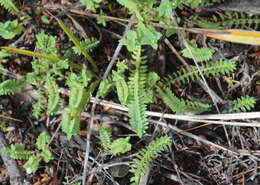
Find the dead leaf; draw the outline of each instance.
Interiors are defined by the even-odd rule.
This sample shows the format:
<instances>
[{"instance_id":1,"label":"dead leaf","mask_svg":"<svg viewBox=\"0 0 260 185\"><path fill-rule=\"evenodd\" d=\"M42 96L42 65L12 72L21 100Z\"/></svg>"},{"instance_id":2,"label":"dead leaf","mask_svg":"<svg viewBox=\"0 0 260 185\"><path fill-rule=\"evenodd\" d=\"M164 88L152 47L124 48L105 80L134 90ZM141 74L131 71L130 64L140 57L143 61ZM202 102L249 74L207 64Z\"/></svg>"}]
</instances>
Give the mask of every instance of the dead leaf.
<instances>
[{"instance_id":1,"label":"dead leaf","mask_svg":"<svg viewBox=\"0 0 260 185\"><path fill-rule=\"evenodd\" d=\"M236 29L220 30L202 29L195 29L195 31L197 31L205 36L216 39L223 40L231 42L239 43L243 44L256 45L260 45L260 32L258 31L252 31Z\"/></svg>"}]
</instances>

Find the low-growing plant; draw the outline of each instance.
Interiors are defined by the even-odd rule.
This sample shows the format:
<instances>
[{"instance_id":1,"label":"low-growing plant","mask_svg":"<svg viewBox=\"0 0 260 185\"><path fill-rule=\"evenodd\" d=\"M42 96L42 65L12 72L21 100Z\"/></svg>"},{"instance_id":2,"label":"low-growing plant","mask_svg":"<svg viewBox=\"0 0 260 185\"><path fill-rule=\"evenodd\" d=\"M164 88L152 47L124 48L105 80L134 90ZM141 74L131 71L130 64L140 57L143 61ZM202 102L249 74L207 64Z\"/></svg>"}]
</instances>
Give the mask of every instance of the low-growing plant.
<instances>
[{"instance_id":1,"label":"low-growing plant","mask_svg":"<svg viewBox=\"0 0 260 185\"><path fill-rule=\"evenodd\" d=\"M246 112L251 110L255 107L256 101L257 100L253 97L247 96L242 96L244 97L237 98L237 99L233 101L233 104L231 108L227 110L224 111L224 113L231 113Z\"/></svg>"},{"instance_id":2,"label":"low-growing plant","mask_svg":"<svg viewBox=\"0 0 260 185\"><path fill-rule=\"evenodd\" d=\"M197 114L205 111L209 109L211 105L193 101L185 100L179 98L175 95L171 89L171 84L176 84L181 85L195 81L200 79L200 71L206 77L221 75L226 75L232 73L236 69L236 65L234 61L229 60L217 61L210 61L213 56L214 50L207 48L198 48L194 43L191 47L191 54L186 47L182 51L182 55L190 59L195 59L200 65L200 70L195 66L190 65L190 66L181 69L169 75L160 82L157 86L157 92L164 102L171 110L177 114L183 114L188 113Z\"/></svg>"},{"instance_id":3,"label":"low-growing plant","mask_svg":"<svg viewBox=\"0 0 260 185\"><path fill-rule=\"evenodd\" d=\"M141 176L143 176L150 165L151 165L152 161L158 154L159 153L165 150L171 143L171 139L168 137L164 136L164 137L157 138L154 140L147 146L139 151L137 156L134 158L134 162L135 162L131 167L130 172L134 174L134 175L131 179L131 184L134 185L138 185L140 180Z\"/></svg>"},{"instance_id":4,"label":"low-growing plant","mask_svg":"<svg viewBox=\"0 0 260 185\"><path fill-rule=\"evenodd\" d=\"M53 157L53 156L49 149L48 145L50 140L49 136L47 136L45 132L42 132L38 137L36 141L36 149L39 151L31 150L26 150L24 146L25 145L17 144L13 144L8 147L4 148L3 151L8 153L13 159L26 160L25 164L23 166L26 170L28 174L33 173L35 173L38 169L41 161L43 161L47 163L54 158Z\"/></svg>"},{"instance_id":5,"label":"low-growing plant","mask_svg":"<svg viewBox=\"0 0 260 185\"><path fill-rule=\"evenodd\" d=\"M208 110L213 105L179 98L172 89L173 85L183 86L183 85L200 79L201 73L207 78L233 73L236 68L235 62L231 60L212 61L215 50L208 48L199 48L195 43L189 42L189 48L182 49L181 54L188 59L196 60L199 64L200 68L190 65L164 77L160 78L155 72L149 72L146 57L141 54L143 46L148 45L156 49L163 32L158 30L152 23L159 23L172 26L174 25L171 19L172 11L177 8L182 9L187 6L195 7L208 6L224 0L190 0L186 1L164 0L159 1L153 0L146 1L136 0L116 0L118 4L126 9L126 16L135 15L136 23L119 42L126 47L131 54L131 60L119 61L111 76L102 81L98 78L99 68L89 53L100 43L95 37L80 42L66 25L57 19L58 24L74 45L65 52L57 49L57 37L46 34L43 30L36 35L36 52L16 48L0 47L5 51L34 57L32 63L32 72L28 73L25 78L1 80L0 87L0 95L10 95L21 90L28 83L32 84L37 91L38 97L33 105L33 116L38 119L43 112L52 117L61 109L62 131L66 133L69 139L80 131L81 114L92 95L99 85L98 95L104 97L112 90L116 91L119 103L128 108L129 122L136 134L140 138L147 132L149 124L146 112L148 105L155 102L159 97L175 114L198 114ZM53 157L48 147L50 140L43 131L36 140L36 151L26 150L24 146L19 144L14 144L4 149L12 158L26 160L24 167L28 173L34 173L39 167L41 161L49 162ZM171 141L170 137L161 137L153 140L148 146L139 151L130 170L134 175L131 179L131 184L138 184L141 178L156 156L170 145ZM123 154L131 150L130 137L120 138L112 140L112 133L108 128L100 127L99 132L100 144L105 151L115 155ZM23 32L23 25L16 20L0 23L0 36L6 39L11 39ZM256 102L256 98L246 96L234 101L231 109L225 111L231 113L251 110ZM79 0L91 12L103 14L102 6L109 1L94 0ZM0 4L11 13L18 15L19 11L12 1L0 0ZM64 107L60 107L61 102L60 89L64 87L69 90L68 104ZM90 65L75 62L72 58L82 55ZM0 57L6 59L10 55L0 51ZM207 22L198 22L193 24L207 26ZM105 21L102 17L98 17L100 23L105 25ZM233 24L245 25L242 21ZM167 29L165 31L177 31ZM225 17L219 18L224 21Z\"/></svg>"},{"instance_id":6,"label":"low-growing plant","mask_svg":"<svg viewBox=\"0 0 260 185\"><path fill-rule=\"evenodd\" d=\"M130 71L130 75L126 77L126 73L129 67L124 62L118 63L116 71L112 71L112 78L108 79L104 82L101 91L100 89L100 94L105 95L111 86L115 86L120 103L127 106L129 110L129 117L130 117L129 121L131 125L134 129L137 135L140 137L145 133L148 126L148 122L147 117L145 113L147 104L155 101L152 97L154 87L159 78L157 74L153 72L148 72L145 57L141 57L141 47L137 46L132 55L131 65L132 63L133 67Z\"/></svg>"},{"instance_id":7,"label":"low-growing plant","mask_svg":"<svg viewBox=\"0 0 260 185\"><path fill-rule=\"evenodd\" d=\"M125 153L131 150L131 144L129 143L130 137L123 138L119 138L115 140L112 141L112 134L109 128L102 126L99 129L99 137L101 145L105 151L112 153L114 155L124 154Z\"/></svg>"},{"instance_id":8,"label":"low-growing plant","mask_svg":"<svg viewBox=\"0 0 260 185\"><path fill-rule=\"evenodd\" d=\"M169 87L161 85L158 85L157 87L157 91L159 95L167 106L174 112L177 114L198 114L207 110L211 107L211 105L202 103L200 102L190 101L179 98L175 95Z\"/></svg>"},{"instance_id":9,"label":"low-growing plant","mask_svg":"<svg viewBox=\"0 0 260 185\"><path fill-rule=\"evenodd\" d=\"M84 106L88 101L91 94L95 89L99 81L91 83L92 77L92 72L81 66L72 62L67 58L63 58L59 56L59 52L56 48L56 37L48 35L43 32L36 35L36 48L41 52L33 52L14 48L2 47L2 49L16 53L37 57L36 59L32 61L32 65L33 71L26 75L26 82L35 85L38 93L38 98L33 106L33 117L34 115L37 119L45 109L48 115L54 115L59 110L60 102L59 83L64 80L66 85L70 88L70 95L69 104L66 108L62 116L62 130L67 134L69 138L73 135L79 133L80 123L80 112L83 110ZM75 51L75 55L83 54L90 62L95 70L98 70L92 59L87 52L97 45L97 41L94 39L84 41L85 45L88 43L90 44L87 49L81 44L68 28L60 21L58 23L75 45L75 47L70 51ZM11 94L21 89L25 85L24 81L12 80L14 81L9 80L2 82L2 88L0 94ZM65 80L64 78L63 72L70 68L82 71L80 76L71 71L65 74L69 77Z\"/></svg>"},{"instance_id":10,"label":"low-growing plant","mask_svg":"<svg viewBox=\"0 0 260 185\"><path fill-rule=\"evenodd\" d=\"M22 33L24 29L23 24L18 22L18 20L14 20L12 21L0 22L0 37L4 38L5 39L11 39L15 37L15 36L20 34Z\"/></svg>"},{"instance_id":11,"label":"low-growing plant","mask_svg":"<svg viewBox=\"0 0 260 185\"><path fill-rule=\"evenodd\" d=\"M62 115L62 129L67 135L69 139L73 135L79 133L80 129L80 114L83 109L84 109L84 105L88 102L91 94L95 89L97 86L98 82L90 84L89 86L89 83L91 79L91 73L87 72L87 70L83 69L81 74L80 76L73 73L70 73L69 79L68 79L67 83L70 89L70 93L69 104L65 109L64 113Z\"/></svg>"},{"instance_id":12,"label":"low-growing plant","mask_svg":"<svg viewBox=\"0 0 260 185\"><path fill-rule=\"evenodd\" d=\"M26 82L22 80L12 79L14 80L8 79L10 80L6 80L0 83L0 95L9 95L14 94L14 93L19 91L25 87Z\"/></svg>"},{"instance_id":13,"label":"low-growing plant","mask_svg":"<svg viewBox=\"0 0 260 185\"><path fill-rule=\"evenodd\" d=\"M199 16L198 15L189 17L188 21L188 25L191 26L195 25L202 28L219 29L237 28L242 29L246 29L250 28L254 30L258 30L260 21L259 19L259 15L251 15L244 12L218 12L209 17L205 17Z\"/></svg>"}]
</instances>

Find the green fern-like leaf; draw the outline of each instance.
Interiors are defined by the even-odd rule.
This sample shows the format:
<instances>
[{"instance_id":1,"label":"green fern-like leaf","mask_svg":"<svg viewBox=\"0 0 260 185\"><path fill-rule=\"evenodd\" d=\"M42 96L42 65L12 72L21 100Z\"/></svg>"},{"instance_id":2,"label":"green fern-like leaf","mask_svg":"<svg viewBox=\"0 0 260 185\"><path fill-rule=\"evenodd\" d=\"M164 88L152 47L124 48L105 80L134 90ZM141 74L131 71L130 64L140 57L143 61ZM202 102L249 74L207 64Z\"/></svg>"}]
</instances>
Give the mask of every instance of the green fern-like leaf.
<instances>
[{"instance_id":1,"label":"green fern-like leaf","mask_svg":"<svg viewBox=\"0 0 260 185\"><path fill-rule=\"evenodd\" d=\"M110 152L114 155L117 155L125 153L131 150L131 144L129 143L130 137L125 138L121 138L117 139L112 142L111 139L112 135L110 129L103 126L102 125L99 129L99 137L101 144L101 145L105 150Z\"/></svg>"},{"instance_id":2,"label":"green fern-like leaf","mask_svg":"<svg viewBox=\"0 0 260 185\"><path fill-rule=\"evenodd\" d=\"M36 43L36 47L41 50L42 53L47 54L54 56L57 56L58 50L57 52L56 43L57 37L55 36L50 35L46 34L42 31L36 35L37 42Z\"/></svg>"},{"instance_id":3,"label":"green fern-like leaf","mask_svg":"<svg viewBox=\"0 0 260 185\"><path fill-rule=\"evenodd\" d=\"M97 87L98 81L97 81L93 83L88 87L87 91L84 86L79 84L76 84L76 86L71 87L71 89L68 108L67 106L62 116L62 130L67 134L68 138L71 138L71 136L78 133L80 128L80 114L83 109L84 109L84 105L88 102L89 99L91 94L95 89Z\"/></svg>"},{"instance_id":4,"label":"green fern-like leaf","mask_svg":"<svg viewBox=\"0 0 260 185\"><path fill-rule=\"evenodd\" d=\"M139 4L138 0L117 0L118 3L124 6L130 10L133 11L137 11L139 6Z\"/></svg>"},{"instance_id":5,"label":"green fern-like leaf","mask_svg":"<svg viewBox=\"0 0 260 185\"><path fill-rule=\"evenodd\" d=\"M224 112L227 113L241 112L245 112L249 111L254 108L254 107L256 103L256 99L253 97L248 96L244 96L244 97L239 98L235 100L234 101L233 107L230 109Z\"/></svg>"},{"instance_id":6,"label":"green fern-like leaf","mask_svg":"<svg viewBox=\"0 0 260 185\"><path fill-rule=\"evenodd\" d=\"M47 146L46 149L45 147L43 151L42 149L42 153L41 151L40 155L47 164L49 161L54 159L54 158L51 152Z\"/></svg>"},{"instance_id":7,"label":"green fern-like leaf","mask_svg":"<svg viewBox=\"0 0 260 185\"><path fill-rule=\"evenodd\" d=\"M160 88L162 87L157 87L157 91L159 94L159 95L167 106L169 106L172 111L176 112L176 114L183 114L188 112L188 111L185 106L185 103L175 96L173 92L169 89L171 88L166 87Z\"/></svg>"},{"instance_id":8,"label":"green fern-like leaf","mask_svg":"<svg viewBox=\"0 0 260 185\"><path fill-rule=\"evenodd\" d=\"M118 98L121 104L126 105L128 104L129 96L129 89L127 83L125 79L126 77L124 73L128 68L125 63L125 61L124 61L117 64L117 68L116 72L114 69L112 72L112 79L116 87Z\"/></svg>"},{"instance_id":9,"label":"green fern-like leaf","mask_svg":"<svg viewBox=\"0 0 260 185\"><path fill-rule=\"evenodd\" d=\"M201 71L205 77L220 75L225 75L230 73L234 71L236 67L236 65L234 61L228 60L224 60L222 61L205 63L201 64ZM171 75L170 74L166 80L172 83L183 84L200 79L200 77L199 70L194 66L190 66L186 68L184 68L176 72Z\"/></svg>"},{"instance_id":10,"label":"green fern-like leaf","mask_svg":"<svg viewBox=\"0 0 260 185\"><path fill-rule=\"evenodd\" d=\"M107 78L103 80L102 80L99 87L98 94L100 96L103 98L105 98L108 93L109 93L113 86L114 85L112 80L111 78Z\"/></svg>"},{"instance_id":11,"label":"green fern-like leaf","mask_svg":"<svg viewBox=\"0 0 260 185\"><path fill-rule=\"evenodd\" d=\"M42 132L38 137L36 143L37 149L42 150L46 148L48 144L50 139L49 136L47 136L45 132Z\"/></svg>"},{"instance_id":12,"label":"green fern-like leaf","mask_svg":"<svg viewBox=\"0 0 260 185\"><path fill-rule=\"evenodd\" d=\"M87 91L83 86L80 86L76 87L72 87L70 94L69 102L69 106L65 109L65 111L62 116L62 131L66 133L69 139L71 136L78 133L80 128L80 113L82 110L86 102L88 101L90 94L89 95Z\"/></svg>"},{"instance_id":13,"label":"green fern-like leaf","mask_svg":"<svg viewBox=\"0 0 260 185\"><path fill-rule=\"evenodd\" d=\"M260 22L259 15L249 15L243 12L234 12L230 13L226 12L225 14L218 13L218 14L220 18L216 23L220 25L224 28L232 28L249 29L247 28L257 29L259 26ZM214 20L218 19L215 16Z\"/></svg>"},{"instance_id":14,"label":"green fern-like leaf","mask_svg":"<svg viewBox=\"0 0 260 185\"><path fill-rule=\"evenodd\" d=\"M167 146L171 143L171 139L168 137L160 137L151 142L148 146L140 151L137 156L134 160L135 164L131 165L130 173L131 171L134 175L135 176L131 178L132 185L138 185L138 184L140 180L141 176L143 176L146 170L151 164L152 161L158 154L159 153L166 149Z\"/></svg>"},{"instance_id":15,"label":"green fern-like leaf","mask_svg":"<svg viewBox=\"0 0 260 185\"><path fill-rule=\"evenodd\" d=\"M69 106L71 110L74 109L74 110L78 109L82 109L85 104L89 98L89 93L88 95L87 91L84 86L79 86L75 87L72 87L71 89L69 101ZM81 110L74 112L77 113L81 111Z\"/></svg>"},{"instance_id":16,"label":"green fern-like leaf","mask_svg":"<svg viewBox=\"0 0 260 185\"><path fill-rule=\"evenodd\" d=\"M209 19L204 19L200 17L197 15L189 17L189 19L187 21L187 26L192 27L196 26L195 25L201 28L212 29L221 29L222 27L221 25L214 22L207 20Z\"/></svg>"},{"instance_id":17,"label":"green fern-like leaf","mask_svg":"<svg viewBox=\"0 0 260 185\"><path fill-rule=\"evenodd\" d=\"M130 119L129 121L131 125L134 129L139 137L141 137L145 132L148 127L148 122L147 117L145 113L146 109L145 95L145 91L147 79L147 69L143 60L141 56L141 49L142 48L138 47L133 54L133 61L132 61L135 66L135 69L131 71L131 74L129 78L129 83L128 83L130 98L129 103L127 106L129 110L129 115Z\"/></svg>"},{"instance_id":18,"label":"green fern-like leaf","mask_svg":"<svg viewBox=\"0 0 260 185\"><path fill-rule=\"evenodd\" d=\"M91 71L87 70L84 68L83 70L82 68L81 74L73 73L74 72L69 72L68 75L69 76L66 82L67 85L71 88L71 87L80 86L87 87L92 78L92 74Z\"/></svg>"},{"instance_id":19,"label":"green fern-like leaf","mask_svg":"<svg viewBox=\"0 0 260 185\"><path fill-rule=\"evenodd\" d=\"M212 59L213 55L215 51L214 49L206 48L199 48L195 45L189 45L190 49L191 49L192 55L191 55L190 51L186 48L182 50L182 54L185 58L186 57L190 59L193 59L193 57L195 58L197 62L210 61L208 60Z\"/></svg>"},{"instance_id":20,"label":"green fern-like leaf","mask_svg":"<svg viewBox=\"0 0 260 185\"><path fill-rule=\"evenodd\" d=\"M48 115L52 115L56 113L58 111L60 99L59 93L59 89L57 84L53 81L49 83L48 83L47 87L49 88L47 88L48 94L48 102L47 113Z\"/></svg>"},{"instance_id":21,"label":"green fern-like leaf","mask_svg":"<svg viewBox=\"0 0 260 185\"><path fill-rule=\"evenodd\" d=\"M127 105L129 96L129 91L127 83L125 80L125 79L124 75L120 75L118 72L114 72L113 70L113 80L115 83L116 88L117 90L118 98L121 104L126 105Z\"/></svg>"},{"instance_id":22,"label":"green fern-like leaf","mask_svg":"<svg viewBox=\"0 0 260 185\"><path fill-rule=\"evenodd\" d=\"M5 39L11 39L15 37L17 35L21 34L24 28L22 23L19 23L18 20L14 20L12 21L7 21L3 23L0 22L0 37L3 37Z\"/></svg>"},{"instance_id":23,"label":"green fern-like leaf","mask_svg":"<svg viewBox=\"0 0 260 185\"><path fill-rule=\"evenodd\" d=\"M62 29L67 35L69 38L74 44L81 52L84 56L90 63L95 71L97 72L98 70L97 66L92 58L89 54L87 50L85 48L71 31L62 21L58 20L58 23L59 25Z\"/></svg>"},{"instance_id":24,"label":"green fern-like leaf","mask_svg":"<svg viewBox=\"0 0 260 185\"><path fill-rule=\"evenodd\" d=\"M233 28L246 29L251 28L254 30L258 29L259 27L260 22L259 15L250 15L246 13L242 12L217 12L217 14L211 15L213 16L209 18L199 17L198 16L191 18L196 25L202 28L213 28L208 26L212 24L216 27L214 28L220 28L224 29Z\"/></svg>"},{"instance_id":25,"label":"green fern-like leaf","mask_svg":"<svg viewBox=\"0 0 260 185\"><path fill-rule=\"evenodd\" d=\"M72 117L70 111L71 113L71 111L67 109L62 115L62 131L67 134L67 136L69 139L74 135L78 133L80 129L80 116L78 115Z\"/></svg>"},{"instance_id":26,"label":"green fern-like leaf","mask_svg":"<svg viewBox=\"0 0 260 185\"><path fill-rule=\"evenodd\" d=\"M85 48L87 52L91 52L99 43L99 42L96 38L92 37L83 41L80 41L80 44ZM77 47L75 46L73 47L72 48L75 54L79 55L82 54L81 50Z\"/></svg>"},{"instance_id":27,"label":"green fern-like leaf","mask_svg":"<svg viewBox=\"0 0 260 185\"><path fill-rule=\"evenodd\" d=\"M0 5L4 8L9 12L12 14L18 14L19 12L18 8L16 6L13 1L14 0L0 0Z\"/></svg>"},{"instance_id":28,"label":"green fern-like leaf","mask_svg":"<svg viewBox=\"0 0 260 185\"><path fill-rule=\"evenodd\" d=\"M39 164L41 160L41 159L40 155L32 155L28 158L30 159L22 166L26 169L27 174L35 173L38 169L39 168Z\"/></svg>"},{"instance_id":29,"label":"green fern-like leaf","mask_svg":"<svg viewBox=\"0 0 260 185\"><path fill-rule=\"evenodd\" d=\"M32 112L33 117L38 118L39 118L40 115L43 110L45 109L44 100L41 96L37 101L37 103L36 101L33 105L33 114Z\"/></svg>"},{"instance_id":30,"label":"green fern-like leaf","mask_svg":"<svg viewBox=\"0 0 260 185\"><path fill-rule=\"evenodd\" d=\"M156 83L160 80L160 77L154 72L148 72L147 79L147 83L146 81L147 87L145 89L145 94L146 94L145 98L145 102L148 103L152 103L154 102L154 98L156 97L153 96L154 92L154 88L156 87Z\"/></svg>"},{"instance_id":31,"label":"green fern-like leaf","mask_svg":"<svg viewBox=\"0 0 260 185\"><path fill-rule=\"evenodd\" d=\"M181 99L175 96L175 95L171 90L171 89L167 87L163 87L161 84L161 87L157 86L157 91L164 102L173 112L176 112L176 114L185 114L189 113L198 114L207 110L211 107L210 105L201 103L199 102L195 102Z\"/></svg>"},{"instance_id":32,"label":"green fern-like leaf","mask_svg":"<svg viewBox=\"0 0 260 185\"><path fill-rule=\"evenodd\" d=\"M53 159L52 153L50 151L48 145L50 141L50 138L51 137L47 136L45 132L42 132L38 137L36 143L37 149L41 150L40 156L43 157L44 161L47 162L48 162Z\"/></svg>"},{"instance_id":33,"label":"green fern-like leaf","mask_svg":"<svg viewBox=\"0 0 260 185\"><path fill-rule=\"evenodd\" d=\"M218 17L220 18L214 17L213 18L215 22L216 20L216 24L218 24L222 26L222 28L235 28L246 29L251 28L255 30L259 28L260 20L260 19L259 15L250 15L246 13L242 12L227 12L225 13L218 13Z\"/></svg>"},{"instance_id":34,"label":"green fern-like leaf","mask_svg":"<svg viewBox=\"0 0 260 185\"><path fill-rule=\"evenodd\" d=\"M32 154L33 156L34 152L29 150L25 150L24 145L18 144L13 144L8 147L4 148L3 151L9 154L11 158L16 159L28 159Z\"/></svg>"},{"instance_id":35,"label":"green fern-like leaf","mask_svg":"<svg viewBox=\"0 0 260 185\"><path fill-rule=\"evenodd\" d=\"M132 52L133 52L136 46L149 45L153 47L155 50L158 46L158 41L161 37L161 33L157 31L156 30L155 28L149 25L147 25L141 22L139 22L136 27L137 27L136 30L131 30L127 31L127 33L126 38L121 39L120 42L122 45L126 45L127 49Z\"/></svg>"},{"instance_id":36,"label":"green fern-like leaf","mask_svg":"<svg viewBox=\"0 0 260 185\"><path fill-rule=\"evenodd\" d=\"M38 118L39 118L39 117L43 110L45 110L46 106L45 107L46 103L45 98L44 96L41 88L38 89L38 94L39 96L35 101L33 104L33 109L32 113L33 117Z\"/></svg>"},{"instance_id":37,"label":"green fern-like leaf","mask_svg":"<svg viewBox=\"0 0 260 185\"><path fill-rule=\"evenodd\" d=\"M211 107L212 107L211 105L199 102L192 101L186 100L182 100L185 101L186 108L190 111L189 112L196 114L199 114L206 111Z\"/></svg>"},{"instance_id":38,"label":"green fern-like leaf","mask_svg":"<svg viewBox=\"0 0 260 185\"><path fill-rule=\"evenodd\" d=\"M26 150L25 149L23 145L19 144L13 144L8 147L4 148L3 151L8 153L10 156L11 157L15 159L20 159L27 160L25 164L23 166L28 174L33 173L35 173L39 167L39 164L42 158L46 162L48 162L53 159L52 153L50 151L48 147L49 139L49 137L44 133L46 132L42 132L38 137L36 143L36 145L37 149L41 150L41 153L39 154L34 151Z\"/></svg>"},{"instance_id":39,"label":"green fern-like leaf","mask_svg":"<svg viewBox=\"0 0 260 185\"><path fill-rule=\"evenodd\" d=\"M131 144L129 143L130 137L125 137L127 138L121 138L117 139L111 143L110 150L113 155L117 155L125 153L131 150Z\"/></svg>"},{"instance_id":40,"label":"green fern-like leaf","mask_svg":"<svg viewBox=\"0 0 260 185\"><path fill-rule=\"evenodd\" d=\"M99 129L99 137L101 145L105 150L109 151L111 144L111 139L112 135L110 130L109 129L109 128L102 126Z\"/></svg>"},{"instance_id":41,"label":"green fern-like leaf","mask_svg":"<svg viewBox=\"0 0 260 185\"><path fill-rule=\"evenodd\" d=\"M5 80L5 81L0 83L0 95L8 95L13 94L19 91L25 87L25 81L15 79L13 80Z\"/></svg>"}]
</instances>

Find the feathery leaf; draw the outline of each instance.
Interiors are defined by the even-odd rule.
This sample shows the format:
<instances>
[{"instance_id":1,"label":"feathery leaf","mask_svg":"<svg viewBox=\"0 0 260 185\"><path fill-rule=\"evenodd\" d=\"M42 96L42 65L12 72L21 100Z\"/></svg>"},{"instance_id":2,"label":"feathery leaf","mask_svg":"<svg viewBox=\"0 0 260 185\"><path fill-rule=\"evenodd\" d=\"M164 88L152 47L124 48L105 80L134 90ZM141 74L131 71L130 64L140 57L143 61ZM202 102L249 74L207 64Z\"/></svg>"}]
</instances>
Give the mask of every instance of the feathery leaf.
<instances>
[{"instance_id":1,"label":"feathery leaf","mask_svg":"<svg viewBox=\"0 0 260 185\"><path fill-rule=\"evenodd\" d=\"M145 148L139 151L138 154L134 160L135 164L131 165L130 173L131 171L134 175L135 176L131 178L132 185L138 185L138 184L140 180L141 176L143 176L146 170L151 164L152 161L158 154L159 153L166 149L167 146L171 143L171 139L169 137L163 136L165 137L161 137L154 140Z\"/></svg>"},{"instance_id":2,"label":"feathery leaf","mask_svg":"<svg viewBox=\"0 0 260 185\"><path fill-rule=\"evenodd\" d=\"M20 12L14 3L13 0L0 0L0 5L6 9L6 10L12 14L18 14Z\"/></svg>"},{"instance_id":3,"label":"feathery leaf","mask_svg":"<svg viewBox=\"0 0 260 185\"><path fill-rule=\"evenodd\" d=\"M225 75L230 73L234 71L236 67L236 65L234 61L228 60L224 60L222 61L202 63L200 69L201 67L201 71L205 77L220 75ZM183 68L180 70L168 76L168 78L166 78L166 81L168 81L172 83L182 84L186 83L200 79L200 77L199 70L194 66L188 66L190 67Z\"/></svg>"},{"instance_id":4,"label":"feathery leaf","mask_svg":"<svg viewBox=\"0 0 260 185\"><path fill-rule=\"evenodd\" d=\"M25 87L25 81L15 79L13 80L6 80L0 83L0 95L8 95L13 94L19 91Z\"/></svg>"},{"instance_id":5,"label":"feathery leaf","mask_svg":"<svg viewBox=\"0 0 260 185\"><path fill-rule=\"evenodd\" d=\"M147 79L147 69L143 60L141 56L141 47L137 47L133 54L133 59L132 63L135 65L135 69L131 71L131 74L129 78L129 84L128 82L129 92L129 103L127 106L129 109L129 115L130 119L129 121L131 125L134 129L139 137L141 137L145 132L148 127L148 122L147 117L145 113L146 109L145 95L145 91Z\"/></svg>"},{"instance_id":6,"label":"feathery leaf","mask_svg":"<svg viewBox=\"0 0 260 185\"><path fill-rule=\"evenodd\" d=\"M84 46L83 47L81 43L80 43L76 37L64 23L60 20L58 20L58 23L62 29L67 35L69 38L74 44L79 50L80 48L80 50L85 57L90 63L95 71L96 71L97 73L98 69L94 61L90 55L88 53Z\"/></svg>"},{"instance_id":7,"label":"feathery leaf","mask_svg":"<svg viewBox=\"0 0 260 185\"><path fill-rule=\"evenodd\" d=\"M234 101L233 107L230 109L226 111L223 112L227 113L242 112L246 112L252 110L254 107L256 103L256 99L253 97L248 96L244 96L244 97L239 98L235 100Z\"/></svg>"},{"instance_id":8,"label":"feathery leaf","mask_svg":"<svg viewBox=\"0 0 260 185\"><path fill-rule=\"evenodd\" d=\"M99 129L99 137L101 145L104 149L108 151L110 149L111 143L111 139L112 135L110 129L106 127L102 126Z\"/></svg>"},{"instance_id":9,"label":"feathery leaf","mask_svg":"<svg viewBox=\"0 0 260 185\"><path fill-rule=\"evenodd\" d=\"M11 144L10 146L3 149L3 151L9 154L11 158L16 159L28 159L34 152L29 150L25 150L24 145L18 144Z\"/></svg>"},{"instance_id":10,"label":"feathery leaf","mask_svg":"<svg viewBox=\"0 0 260 185\"><path fill-rule=\"evenodd\" d=\"M186 113L198 114L207 110L212 106L208 104L202 104L204 103L190 101L181 99L176 96L175 95L171 90L170 88L162 85L161 86L157 86L157 91L165 104L174 112L176 112L176 114L188 114Z\"/></svg>"},{"instance_id":11,"label":"feathery leaf","mask_svg":"<svg viewBox=\"0 0 260 185\"><path fill-rule=\"evenodd\" d=\"M56 113L58 110L60 101L59 90L58 86L54 81L47 83L48 98L48 102L47 113L48 115L52 115Z\"/></svg>"}]
</instances>

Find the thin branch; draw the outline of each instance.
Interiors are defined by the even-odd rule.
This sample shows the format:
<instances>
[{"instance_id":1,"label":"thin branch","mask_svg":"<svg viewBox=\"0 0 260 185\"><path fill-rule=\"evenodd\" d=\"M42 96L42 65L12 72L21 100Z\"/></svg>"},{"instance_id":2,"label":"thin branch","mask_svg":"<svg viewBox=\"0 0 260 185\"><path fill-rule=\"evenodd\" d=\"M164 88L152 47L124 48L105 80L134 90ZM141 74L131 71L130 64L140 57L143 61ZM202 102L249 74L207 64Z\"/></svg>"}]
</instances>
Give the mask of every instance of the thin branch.
<instances>
[{"instance_id":1,"label":"thin branch","mask_svg":"<svg viewBox=\"0 0 260 185\"><path fill-rule=\"evenodd\" d=\"M152 22L146 22L146 24L156 27L160 28L169 29L174 29L191 32L191 33L204 34L216 34L216 31L218 31L218 34L230 34L228 30L218 30L208 29L192 28L187 28L176 26L169 25ZM99 18L106 19L114 21L118 21L130 23L134 24L138 24L139 22L140 21L131 18L129 19L125 18L121 18L110 16L103 15L91 13L87 12L83 10L79 10L74 8L71 8L67 10L71 12L72 13L76 13L74 14L82 15L95 18ZM39 8L46 9L63 9L61 10L67 9L60 4L48 3Z\"/></svg>"},{"instance_id":2,"label":"thin branch","mask_svg":"<svg viewBox=\"0 0 260 185\"><path fill-rule=\"evenodd\" d=\"M146 111L146 114L149 116L157 117L161 118L161 117L170 119L183 120L187 120L189 121L194 119L195 120L200 120L200 122L212 120L233 120L252 119L260 119L260 112L252 112L225 114L218 114L198 115L181 115L162 113L158 112ZM98 101L100 105L116 109L122 111L127 112L128 110L128 108L119 104L110 102L105 100L100 100ZM247 123L237 122L248 126L250 126L251 125L260 127L260 123L259 122L253 123ZM94 98L91 98L90 101L92 103L94 102ZM233 125L234 122L227 122L231 124L228 125ZM225 122L219 121L219 123L223 123ZM234 124L235 126L237 125L235 124Z\"/></svg>"}]
</instances>

